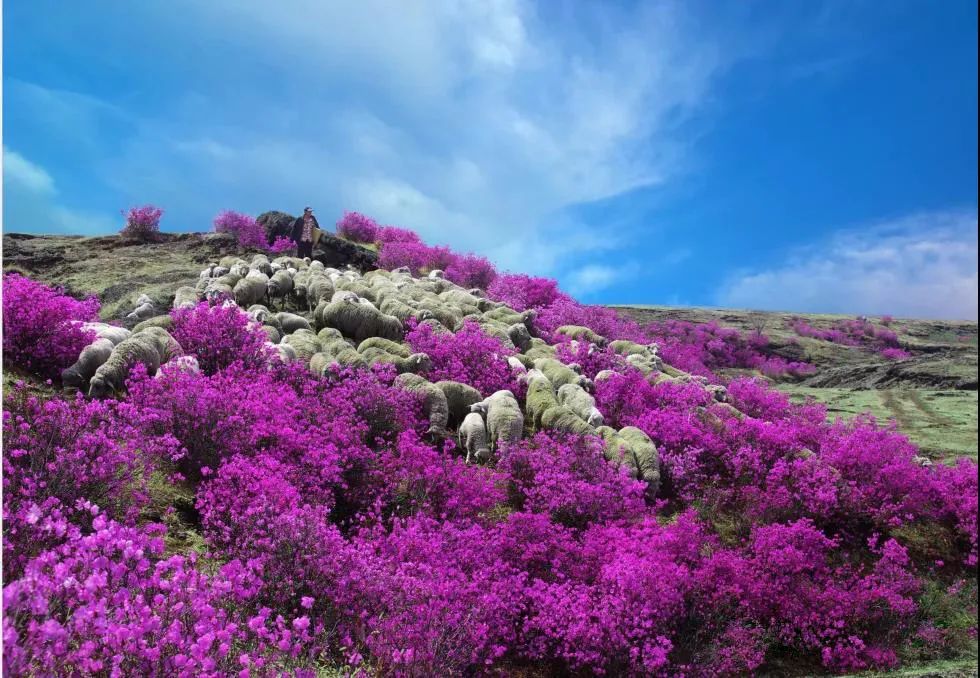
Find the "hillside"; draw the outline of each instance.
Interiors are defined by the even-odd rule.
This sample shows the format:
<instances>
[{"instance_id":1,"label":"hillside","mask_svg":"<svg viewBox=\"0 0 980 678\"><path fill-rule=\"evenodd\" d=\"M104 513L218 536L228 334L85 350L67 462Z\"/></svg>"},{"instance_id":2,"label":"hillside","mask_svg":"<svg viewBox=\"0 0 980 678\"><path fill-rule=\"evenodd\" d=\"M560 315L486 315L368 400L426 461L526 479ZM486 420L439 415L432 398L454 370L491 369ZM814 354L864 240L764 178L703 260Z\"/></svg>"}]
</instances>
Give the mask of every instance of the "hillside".
<instances>
[{"instance_id":1,"label":"hillside","mask_svg":"<svg viewBox=\"0 0 980 678\"><path fill-rule=\"evenodd\" d=\"M151 245L116 237L4 236L3 582L5 675L56 675L68 664L90 674L151 675L441 676L744 675L976 675L977 581L976 324L677 309L587 307L560 290L555 280L497 271L485 258L425 244L416 233L348 212L309 260L241 247L242 234L162 234Z\"/></svg>"}]
</instances>

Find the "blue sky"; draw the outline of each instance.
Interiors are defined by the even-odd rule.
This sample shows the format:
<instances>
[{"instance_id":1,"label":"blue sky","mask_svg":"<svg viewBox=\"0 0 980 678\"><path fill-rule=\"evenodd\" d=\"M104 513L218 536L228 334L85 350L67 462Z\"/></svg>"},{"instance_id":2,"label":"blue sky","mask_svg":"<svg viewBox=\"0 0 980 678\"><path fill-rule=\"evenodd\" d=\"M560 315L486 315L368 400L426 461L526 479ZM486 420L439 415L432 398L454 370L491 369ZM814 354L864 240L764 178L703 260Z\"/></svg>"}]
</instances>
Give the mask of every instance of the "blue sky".
<instances>
[{"instance_id":1,"label":"blue sky","mask_svg":"<svg viewBox=\"0 0 980 678\"><path fill-rule=\"evenodd\" d=\"M119 230L121 208L151 202L165 207L165 230L206 230L217 211L316 208L324 224L351 208L418 231L429 241L487 255L505 269L556 276L564 287L588 302L682 304L976 319L977 315L977 14L976 2L693 2L579 3L488 0L397 4L378 0L349 3L190 0L72 3L43 0L3 4L4 230L101 234Z\"/></svg>"}]
</instances>

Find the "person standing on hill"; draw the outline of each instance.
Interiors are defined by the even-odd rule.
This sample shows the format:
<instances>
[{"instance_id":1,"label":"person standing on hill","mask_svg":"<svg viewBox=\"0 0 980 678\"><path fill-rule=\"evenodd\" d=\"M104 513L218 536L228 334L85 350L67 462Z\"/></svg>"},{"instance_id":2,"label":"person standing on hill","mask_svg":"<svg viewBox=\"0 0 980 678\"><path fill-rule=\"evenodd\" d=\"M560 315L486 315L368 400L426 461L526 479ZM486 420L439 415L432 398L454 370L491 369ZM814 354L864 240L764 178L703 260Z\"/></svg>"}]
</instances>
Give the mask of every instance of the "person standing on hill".
<instances>
[{"instance_id":1,"label":"person standing on hill","mask_svg":"<svg viewBox=\"0 0 980 678\"><path fill-rule=\"evenodd\" d=\"M292 238L297 245L298 253L298 257L312 257L312 252L314 241L314 233L320 229L311 207L308 206L304 208L303 215L297 218L294 223L292 233Z\"/></svg>"}]
</instances>

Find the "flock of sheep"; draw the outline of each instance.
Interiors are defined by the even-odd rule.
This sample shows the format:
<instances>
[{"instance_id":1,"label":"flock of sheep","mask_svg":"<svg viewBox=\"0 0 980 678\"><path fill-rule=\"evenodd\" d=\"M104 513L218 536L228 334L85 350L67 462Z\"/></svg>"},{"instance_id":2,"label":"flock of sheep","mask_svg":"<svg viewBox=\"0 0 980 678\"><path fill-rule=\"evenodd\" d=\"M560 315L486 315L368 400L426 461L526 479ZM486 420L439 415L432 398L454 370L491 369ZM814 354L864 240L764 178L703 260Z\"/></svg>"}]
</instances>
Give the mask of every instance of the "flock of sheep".
<instances>
[{"instance_id":1,"label":"flock of sheep","mask_svg":"<svg viewBox=\"0 0 980 678\"><path fill-rule=\"evenodd\" d=\"M656 496L660 480L659 458L655 445L642 430L630 426L617 430L606 425L591 393L594 385L576 365L560 362L555 347L533 335L534 311L519 312L486 298L480 289L467 290L443 278L441 271L432 271L427 277L414 278L407 269L375 270L366 273L325 267L321 262L289 257L269 258L259 253L250 262L229 256L203 270L197 285L177 288L173 308L193 307L203 300L241 306L265 335L272 355L284 361L300 361L319 377L334 365L366 367L383 362L395 366L400 386L420 394L433 437L455 435L468 461L486 461L498 444L517 441L527 432L546 430L598 436L604 443L607 459L626 466L634 477L646 483L650 496ZM98 398L122 390L134 364L143 363L151 374L171 369L198 371L195 357L186 355L167 330L173 326L170 314L159 314L152 300L142 295L128 317L140 321L131 331L104 323L85 323L97 337L62 375L63 382ZM528 386L523 406L510 390L500 390L485 398L472 386L454 381L431 382L424 377L432 363L425 353L413 353L402 338L408 317L441 333L456 332L468 319L518 353L506 359L517 377ZM634 367L663 379L692 379L661 363L655 346L619 340L611 343L584 326L560 326L556 332L592 348L608 345ZM714 387L715 398L724 401L724 388ZM610 377L612 371L599 372L596 381ZM288 303L296 312L285 311Z\"/></svg>"}]
</instances>

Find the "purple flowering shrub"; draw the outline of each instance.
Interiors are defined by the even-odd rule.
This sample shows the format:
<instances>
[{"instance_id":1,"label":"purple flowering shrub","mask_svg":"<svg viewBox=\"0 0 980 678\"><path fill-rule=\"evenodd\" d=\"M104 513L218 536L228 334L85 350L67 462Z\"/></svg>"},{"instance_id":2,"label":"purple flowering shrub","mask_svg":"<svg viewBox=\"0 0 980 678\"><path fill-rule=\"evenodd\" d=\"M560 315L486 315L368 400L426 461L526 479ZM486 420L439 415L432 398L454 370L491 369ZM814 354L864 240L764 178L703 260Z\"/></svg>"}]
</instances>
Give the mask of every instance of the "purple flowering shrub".
<instances>
[{"instance_id":1,"label":"purple flowering shrub","mask_svg":"<svg viewBox=\"0 0 980 678\"><path fill-rule=\"evenodd\" d=\"M227 233L233 235L241 248L266 249L267 243L265 231L262 225L257 222L255 218L242 213L231 211L222 211L215 218L213 224L216 233Z\"/></svg>"},{"instance_id":2,"label":"purple flowering shrub","mask_svg":"<svg viewBox=\"0 0 980 678\"><path fill-rule=\"evenodd\" d=\"M471 254L456 255L451 263L445 268L445 278L465 288L478 288L486 290L492 283L497 275L496 270L492 263L486 258Z\"/></svg>"},{"instance_id":3,"label":"purple flowering shrub","mask_svg":"<svg viewBox=\"0 0 980 678\"><path fill-rule=\"evenodd\" d=\"M421 237L413 231L393 226L380 226L376 233L376 241L382 244L399 242L416 243L422 243Z\"/></svg>"},{"instance_id":4,"label":"purple flowering shrub","mask_svg":"<svg viewBox=\"0 0 980 678\"><path fill-rule=\"evenodd\" d=\"M124 214L126 221L124 228L120 232L121 236L143 242L154 242L160 234L159 225L164 210L150 204L139 207L132 207Z\"/></svg>"},{"instance_id":5,"label":"purple flowering shrub","mask_svg":"<svg viewBox=\"0 0 980 678\"><path fill-rule=\"evenodd\" d=\"M338 235L354 242L367 243L375 243L378 239L379 225L371 218L357 212L345 212L343 216L336 224L336 231Z\"/></svg>"},{"instance_id":6,"label":"purple flowering shrub","mask_svg":"<svg viewBox=\"0 0 980 678\"><path fill-rule=\"evenodd\" d=\"M174 309L171 313L174 323L171 334L187 353L196 355L201 369L207 374L212 374L237 362L244 368L260 368L270 361L270 355L265 344L266 338L250 321L248 317L237 305L221 305L211 306L205 301L192 308Z\"/></svg>"},{"instance_id":7,"label":"purple flowering shrub","mask_svg":"<svg viewBox=\"0 0 980 678\"><path fill-rule=\"evenodd\" d=\"M894 347L889 347L880 351L881 356L888 360L904 360L912 357L911 353L900 348Z\"/></svg>"},{"instance_id":8,"label":"purple flowering shrub","mask_svg":"<svg viewBox=\"0 0 980 678\"><path fill-rule=\"evenodd\" d=\"M424 275L432 270L448 268L453 262L455 256L448 247L430 246L420 242L404 241L382 242L379 254L378 264L381 268L389 270L401 267L408 267L414 276Z\"/></svg>"},{"instance_id":9,"label":"purple flowering shrub","mask_svg":"<svg viewBox=\"0 0 980 678\"><path fill-rule=\"evenodd\" d=\"M469 384L487 396L498 390L509 389L516 393L520 390L515 381L506 357L515 353L514 349L507 348L496 338L485 334L475 322L467 320L458 332L444 334L436 333L430 325L409 323L405 339L413 351L426 353L432 361L432 366L426 377L431 381L454 380Z\"/></svg>"},{"instance_id":10,"label":"purple flowering shrub","mask_svg":"<svg viewBox=\"0 0 980 678\"><path fill-rule=\"evenodd\" d=\"M295 242L292 239L285 236L277 236L269 247L269 251L274 254L285 254L294 250L296 246Z\"/></svg>"},{"instance_id":11,"label":"purple flowering shrub","mask_svg":"<svg viewBox=\"0 0 980 678\"><path fill-rule=\"evenodd\" d=\"M877 351L888 360L899 360L911 357L910 353L900 348L898 336L890 327L894 322L893 317L885 315L877 326L867 318L861 317L837 321L828 329L815 328L802 318L794 318L789 324L798 335L847 346L864 347Z\"/></svg>"},{"instance_id":12,"label":"purple flowering shrub","mask_svg":"<svg viewBox=\"0 0 980 678\"><path fill-rule=\"evenodd\" d=\"M15 273L3 274L3 360L5 364L19 367L44 377L57 377L63 369L68 367L76 361L81 351L94 337L94 333L83 331L81 322L98 320L99 302L93 297L79 301L63 294L61 290L52 288Z\"/></svg>"}]
</instances>

